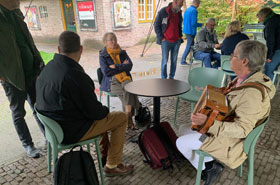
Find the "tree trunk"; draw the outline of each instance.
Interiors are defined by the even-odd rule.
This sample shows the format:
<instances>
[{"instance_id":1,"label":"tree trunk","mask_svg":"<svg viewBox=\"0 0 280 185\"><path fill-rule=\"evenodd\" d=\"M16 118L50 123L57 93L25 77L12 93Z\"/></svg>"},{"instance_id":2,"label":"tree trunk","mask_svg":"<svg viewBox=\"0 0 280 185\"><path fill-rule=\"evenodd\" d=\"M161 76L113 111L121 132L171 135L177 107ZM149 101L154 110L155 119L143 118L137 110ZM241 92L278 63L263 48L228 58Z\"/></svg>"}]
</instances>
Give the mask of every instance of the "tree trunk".
<instances>
[{"instance_id":1,"label":"tree trunk","mask_svg":"<svg viewBox=\"0 0 280 185\"><path fill-rule=\"evenodd\" d=\"M237 0L234 0L232 10L232 14L231 21L234 21L236 14L237 9L236 11L237 8Z\"/></svg>"}]
</instances>

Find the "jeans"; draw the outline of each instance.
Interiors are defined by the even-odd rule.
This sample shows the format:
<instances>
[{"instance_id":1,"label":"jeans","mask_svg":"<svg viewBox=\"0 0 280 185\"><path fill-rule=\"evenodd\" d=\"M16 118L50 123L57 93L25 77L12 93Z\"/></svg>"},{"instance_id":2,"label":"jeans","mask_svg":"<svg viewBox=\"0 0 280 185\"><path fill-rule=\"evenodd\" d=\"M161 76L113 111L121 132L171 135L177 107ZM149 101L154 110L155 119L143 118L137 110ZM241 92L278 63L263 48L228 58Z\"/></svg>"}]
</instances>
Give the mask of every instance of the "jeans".
<instances>
[{"instance_id":1,"label":"jeans","mask_svg":"<svg viewBox=\"0 0 280 185\"><path fill-rule=\"evenodd\" d=\"M11 84L7 82L3 82L2 85L4 89L6 95L10 103L10 109L12 113L12 117L14 125L18 135L21 142L24 147L28 146L32 146L34 145L28 128L26 122L24 118L26 114L25 107L24 109L25 100L27 100L33 112L33 115L42 133L44 134L44 127L37 117L36 113L34 109L34 105L36 101L36 92L35 85L36 79L35 79L26 87L26 91L22 91L18 89Z\"/></svg>"},{"instance_id":2,"label":"jeans","mask_svg":"<svg viewBox=\"0 0 280 185\"><path fill-rule=\"evenodd\" d=\"M273 72L277 69L277 68L280 64L280 50L276 50L271 60L273 60L270 63L266 62L265 65L265 72L264 72L272 81L274 74Z\"/></svg>"},{"instance_id":3,"label":"jeans","mask_svg":"<svg viewBox=\"0 0 280 185\"><path fill-rule=\"evenodd\" d=\"M200 51L198 51L194 54L194 58L198 60L202 60L204 64L204 66L209 68L213 68L218 69L216 68L220 67L220 54L215 52L208 53ZM213 65L212 67L211 61L216 61Z\"/></svg>"},{"instance_id":4,"label":"jeans","mask_svg":"<svg viewBox=\"0 0 280 185\"><path fill-rule=\"evenodd\" d=\"M161 77L162 79L166 79L167 77L167 64L169 56L169 52L171 52L171 66L170 71L169 78L172 79L174 78L176 69L178 53L180 45L181 45L181 39L178 39L177 41L173 43L166 40L162 41L161 47L162 49L162 55L161 72Z\"/></svg>"},{"instance_id":5,"label":"jeans","mask_svg":"<svg viewBox=\"0 0 280 185\"><path fill-rule=\"evenodd\" d=\"M187 44L181 59L181 63L185 63L186 62L186 58L188 55L190 51L192 45L193 47L194 43L194 39L195 37L194 35L190 35L186 34L187 40Z\"/></svg>"}]
</instances>

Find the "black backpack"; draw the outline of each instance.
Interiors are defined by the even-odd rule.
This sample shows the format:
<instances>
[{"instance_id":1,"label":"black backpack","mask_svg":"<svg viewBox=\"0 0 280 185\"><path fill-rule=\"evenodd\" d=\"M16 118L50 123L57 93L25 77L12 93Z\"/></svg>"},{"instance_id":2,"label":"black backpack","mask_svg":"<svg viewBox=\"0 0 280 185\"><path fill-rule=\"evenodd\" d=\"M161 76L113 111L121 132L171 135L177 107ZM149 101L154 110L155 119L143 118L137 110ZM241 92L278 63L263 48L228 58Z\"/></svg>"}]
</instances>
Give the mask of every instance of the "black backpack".
<instances>
[{"instance_id":1,"label":"black backpack","mask_svg":"<svg viewBox=\"0 0 280 185\"><path fill-rule=\"evenodd\" d=\"M54 181L54 185L99 185L97 174L92 156L87 152L83 150L81 146L74 146L70 151L62 155L58 160L55 165L54 176L53 174ZM74 151L72 150L77 147L81 147L79 151Z\"/></svg>"},{"instance_id":2,"label":"black backpack","mask_svg":"<svg viewBox=\"0 0 280 185\"><path fill-rule=\"evenodd\" d=\"M144 106L140 105L139 110L138 108L137 115L135 117L135 121L137 125L138 126L142 127L146 125L149 125L151 122L151 116L150 111L147 106Z\"/></svg>"}]
</instances>

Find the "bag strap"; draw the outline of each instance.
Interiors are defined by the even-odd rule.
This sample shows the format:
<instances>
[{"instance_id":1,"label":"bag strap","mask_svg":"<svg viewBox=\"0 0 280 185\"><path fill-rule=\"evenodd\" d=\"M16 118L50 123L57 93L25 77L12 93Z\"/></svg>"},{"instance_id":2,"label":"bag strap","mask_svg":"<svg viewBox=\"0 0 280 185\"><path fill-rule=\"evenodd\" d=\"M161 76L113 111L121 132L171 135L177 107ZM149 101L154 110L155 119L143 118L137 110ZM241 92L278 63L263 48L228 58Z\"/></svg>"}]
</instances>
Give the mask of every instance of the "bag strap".
<instances>
[{"instance_id":1,"label":"bag strap","mask_svg":"<svg viewBox=\"0 0 280 185\"><path fill-rule=\"evenodd\" d=\"M248 82L243 84L242 84L239 86L231 89L231 91L239 90L245 88L253 88L257 89L261 92L262 96L262 100L264 100L265 96L265 91L263 85L259 84L261 83L252 82Z\"/></svg>"},{"instance_id":2,"label":"bag strap","mask_svg":"<svg viewBox=\"0 0 280 185\"><path fill-rule=\"evenodd\" d=\"M262 96L262 100L264 100L265 96L265 92L264 87L262 84L255 82L248 82L246 83L240 85L240 86L232 88L230 86L224 89L224 93L225 95L229 93L230 92L243 89L244 88L253 88L257 89L261 92Z\"/></svg>"},{"instance_id":3,"label":"bag strap","mask_svg":"<svg viewBox=\"0 0 280 185\"><path fill-rule=\"evenodd\" d=\"M151 158L146 150L142 141L142 135L145 130L141 132L138 137L138 142L137 142L139 146L139 147L143 154L146 160L146 161L143 162L147 162L152 168L154 165L154 163L151 159Z\"/></svg>"}]
</instances>

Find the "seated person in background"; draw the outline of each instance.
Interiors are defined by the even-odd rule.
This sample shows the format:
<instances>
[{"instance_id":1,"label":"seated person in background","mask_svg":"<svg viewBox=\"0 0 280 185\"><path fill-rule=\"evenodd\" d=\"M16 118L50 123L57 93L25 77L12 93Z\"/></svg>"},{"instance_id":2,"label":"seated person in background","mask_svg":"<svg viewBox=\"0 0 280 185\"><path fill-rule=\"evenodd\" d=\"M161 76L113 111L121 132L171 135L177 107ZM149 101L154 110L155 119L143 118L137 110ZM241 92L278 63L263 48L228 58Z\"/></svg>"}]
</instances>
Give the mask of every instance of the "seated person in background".
<instances>
[{"instance_id":1,"label":"seated person in background","mask_svg":"<svg viewBox=\"0 0 280 185\"><path fill-rule=\"evenodd\" d=\"M241 32L241 28L240 23L239 21L232 21L234 22L230 22L226 29L226 31L223 42L221 46L221 51L222 55L231 55L233 52L235 48L235 47L240 41L245 40L249 40L249 37Z\"/></svg>"},{"instance_id":2,"label":"seated person in background","mask_svg":"<svg viewBox=\"0 0 280 185\"><path fill-rule=\"evenodd\" d=\"M130 73L133 65L131 60L127 54L125 50L122 50L117 42L117 38L115 34L111 32L107 32L103 37L103 42L106 46L99 52L99 61L101 69L103 74L103 78L101 84L101 91L111 92L119 97L121 101L123 106L123 110L127 113L128 117L128 128L135 129L132 119L133 114L134 116L134 111L139 109L139 103L137 95L129 93L124 90L124 86L128 83L132 81L132 77Z\"/></svg>"},{"instance_id":3,"label":"seated person in background","mask_svg":"<svg viewBox=\"0 0 280 185\"><path fill-rule=\"evenodd\" d=\"M270 102L275 93L275 88L270 79L262 73L263 65L265 61L267 49L265 45L257 41L247 41L242 41L237 45L231 58L231 69L237 74L237 78L232 83L230 87L234 88L244 83L251 82L255 82L261 84L264 89L264 97L263 99L261 91L255 88L245 88L229 92L227 95L229 110L228 116L234 116L233 121L219 121L215 120L213 124L206 133L212 136L203 135L198 132L192 130L185 125L179 129L182 136L177 139L176 144L179 150L197 170L198 167L199 155L194 152L199 149L209 153L213 157L205 157L203 167L203 178L206 182L205 185L211 185L220 175L224 168L220 161L231 168L236 168L244 162L247 156L243 151L243 143L248 134L257 126L262 123L269 114L271 109ZM202 126L208 118L205 114L197 113L191 115L192 124Z\"/></svg>"},{"instance_id":4,"label":"seated person in background","mask_svg":"<svg viewBox=\"0 0 280 185\"><path fill-rule=\"evenodd\" d=\"M134 165L126 165L122 163L123 148L125 140L125 133L127 125L127 115L122 112L115 112L109 113L108 108L99 102L94 92L95 88L93 81L84 71L79 62L83 49L80 43L80 38L76 33L69 31L64 31L59 37L59 43L58 50L59 54L55 54L54 59L48 63L38 78L36 84L36 96L37 100L36 107L39 112L48 117L58 122L62 129L64 134L63 144L69 144L95 137L102 134L102 138L100 143L103 161L107 160L104 170L106 176L124 175L133 171ZM110 143L106 133L110 131Z\"/></svg>"},{"instance_id":5,"label":"seated person in background","mask_svg":"<svg viewBox=\"0 0 280 185\"><path fill-rule=\"evenodd\" d=\"M220 54L214 51L214 49L218 49L220 48L220 44L218 42L217 36L215 30L214 30L216 23L215 18L209 18L206 23L205 27L201 28L198 32L196 38L196 42L194 45L194 58L198 60L202 60L205 66L205 67L212 68L210 67L216 68L220 67ZM212 61L215 61L214 65L211 64Z\"/></svg>"}]
</instances>

